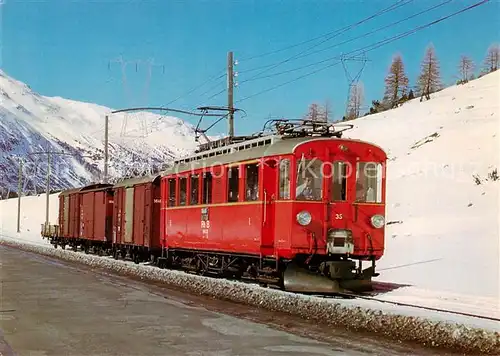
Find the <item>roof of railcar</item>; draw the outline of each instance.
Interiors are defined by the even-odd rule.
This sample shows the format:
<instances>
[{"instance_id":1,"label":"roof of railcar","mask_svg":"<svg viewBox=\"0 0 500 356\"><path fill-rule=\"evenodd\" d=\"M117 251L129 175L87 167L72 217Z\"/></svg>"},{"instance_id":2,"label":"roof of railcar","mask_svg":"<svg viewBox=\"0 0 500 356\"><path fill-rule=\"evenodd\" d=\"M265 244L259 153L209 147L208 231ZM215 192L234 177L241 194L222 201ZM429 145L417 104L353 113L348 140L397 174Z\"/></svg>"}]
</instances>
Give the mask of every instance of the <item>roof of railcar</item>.
<instances>
[{"instance_id":1,"label":"roof of railcar","mask_svg":"<svg viewBox=\"0 0 500 356\"><path fill-rule=\"evenodd\" d=\"M78 187L80 188L75 188L64 190L60 192L59 196L64 196L79 192L82 188L83 187Z\"/></svg>"},{"instance_id":2,"label":"roof of railcar","mask_svg":"<svg viewBox=\"0 0 500 356\"><path fill-rule=\"evenodd\" d=\"M288 138L282 139L278 136L274 136L274 142L268 145L259 146L224 154L216 155L205 158L192 160L188 162L179 163L161 173L162 176L173 174L190 170L213 166L214 165L220 165L246 161L256 159L263 157L289 154L293 154L294 150L300 145L304 143L320 140L328 140L349 141L369 145L378 148L385 154L384 150L380 147L369 142L354 139L330 137L310 137ZM221 148L218 150L226 149L230 149L233 145ZM244 143L237 145L239 146L245 145ZM199 156L204 155L201 152Z\"/></svg>"},{"instance_id":3,"label":"roof of railcar","mask_svg":"<svg viewBox=\"0 0 500 356\"><path fill-rule=\"evenodd\" d=\"M68 189L60 192L59 196L63 196L70 195L75 193L84 192L88 192L97 191L109 188L113 186L112 184L98 183L94 184L91 184L87 186L83 186L81 187Z\"/></svg>"},{"instance_id":4,"label":"roof of railcar","mask_svg":"<svg viewBox=\"0 0 500 356\"><path fill-rule=\"evenodd\" d=\"M131 187L139 184L150 183L154 182L156 179L160 177L160 175L156 175L154 176L149 176L134 178L127 179L117 183L112 187L114 188L127 187Z\"/></svg>"}]
</instances>

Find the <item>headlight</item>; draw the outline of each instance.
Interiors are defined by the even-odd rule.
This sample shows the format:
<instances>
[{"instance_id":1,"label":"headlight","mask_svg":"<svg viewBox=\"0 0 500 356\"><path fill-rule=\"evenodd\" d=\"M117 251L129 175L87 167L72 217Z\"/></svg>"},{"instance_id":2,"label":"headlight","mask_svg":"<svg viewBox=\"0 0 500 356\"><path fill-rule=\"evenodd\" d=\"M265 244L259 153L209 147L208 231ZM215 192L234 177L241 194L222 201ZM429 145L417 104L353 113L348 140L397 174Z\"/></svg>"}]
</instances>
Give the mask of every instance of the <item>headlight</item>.
<instances>
[{"instance_id":1,"label":"headlight","mask_svg":"<svg viewBox=\"0 0 500 356\"><path fill-rule=\"evenodd\" d=\"M309 225L312 220L312 218L311 214L307 211L301 211L296 215L296 219L299 224L303 226L305 226Z\"/></svg>"},{"instance_id":2,"label":"headlight","mask_svg":"<svg viewBox=\"0 0 500 356\"><path fill-rule=\"evenodd\" d=\"M375 215L371 217L371 223L375 228L379 228L383 227L385 223L385 219L384 216L380 215Z\"/></svg>"}]
</instances>

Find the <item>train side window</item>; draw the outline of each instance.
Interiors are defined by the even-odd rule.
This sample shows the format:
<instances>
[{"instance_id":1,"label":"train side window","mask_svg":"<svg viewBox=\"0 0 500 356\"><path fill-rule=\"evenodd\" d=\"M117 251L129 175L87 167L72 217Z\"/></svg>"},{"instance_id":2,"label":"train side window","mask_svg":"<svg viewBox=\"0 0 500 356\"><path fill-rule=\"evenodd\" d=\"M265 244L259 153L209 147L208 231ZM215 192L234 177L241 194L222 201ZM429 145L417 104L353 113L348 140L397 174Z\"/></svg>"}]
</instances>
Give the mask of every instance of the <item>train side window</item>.
<instances>
[{"instance_id":1,"label":"train side window","mask_svg":"<svg viewBox=\"0 0 500 356\"><path fill-rule=\"evenodd\" d=\"M382 166L380 163L370 162L357 162L356 181L356 202L377 203L382 203Z\"/></svg>"},{"instance_id":2,"label":"train side window","mask_svg":"<svg viewBox=\"0 0 500 356\"><path fill-rule=\"evenodd\" d=\"M211 172L205 172L203 176L203 181L202 194L203 192L202 203L205 204L211 204L212 200L212 176Z\"/></svg>"},{"instance_id":3,"label":"train side window","mask_svg":"<svg viewBox=\"0 0 500 356\"><path fill-rule=\"evenodd\" d=\"M259 196L259 170L257 164L247 164L245 167L246 176L245 197L245 201L254 201L258 200Z\"/></svg>"},{"instance_id":4,"label":"train side window","mask_svg":"<svg viewBox=\"0 0 500 356\"><path fill-rule=\"evenodd\" d=\"M240 167L237 166L233 167L229 167L227 171L227 179L228 184L227 185L228 188L227 193L228 191L227 200L229 202L237 202L239 197L238 198L239 186L239 168Z\"/></svg>"},{"instance_id":5,"label":"train side window","mask_svg":"<svg viewBox=\"0 0 500 356\"><path fill-rule=\"evenodd\" d=\"M279 169L280 167L279 176L279 199L283 199L286 200L290 199L290 160L288 159L284 159L280 161L280 164Z\"/></svg>"},{"instance_id":6,"label":"train side window","mask_svg":"<svg viewBox=\"0 0 500 356\"><path fill-rule=\"evenodd\" d=\"M190 201L190 205L195 205L199 204L199 175L196 174L191 176L191 190Z\"/></svg>"},{"instance_id":7,"label":"train side window","mask_svg":"<svg viewBox=\"0 0 500 356\"><path fill-rule=\"evenodd\" d=\"M185 177L180 177L179 180L179 205L181 206L186 205L187 199L187 178Z\"/></svg>"},{"instance_id":8,"label":"train side window","mask_svg":"<svg viewBox=\"0 0 500 356\"><path fill-rule=\"evenodd\" d=\"M332 179L331 200L334 201L345 201L346 199L347 174L347 170L348 166L345 162L336 161L338 162L333 162L333 175Z\"/></svg>"},{"instance_id":9,"label":"train side window","mask_svg":"<svg viewBox=\"0 0 500 356\"><path fill-rule=\"evenodd\" d=\"M167 206L171 207L176 205L176 179L174 178L169 178L168 181L168 201Z\"/></svg>"},{"instance_id":10,"label":"train side window","mask_svg":"<svg viewBox=\"0 0 500 356\"><path fill-rule=\"evenodd\" d=\"M320 201L322 198L322 184L323 180L322 171L322 161L315 158L313 159L301 159L297 160L297 171L296 194L296 200L307 200Z\"/></svg>"}]
</instances>

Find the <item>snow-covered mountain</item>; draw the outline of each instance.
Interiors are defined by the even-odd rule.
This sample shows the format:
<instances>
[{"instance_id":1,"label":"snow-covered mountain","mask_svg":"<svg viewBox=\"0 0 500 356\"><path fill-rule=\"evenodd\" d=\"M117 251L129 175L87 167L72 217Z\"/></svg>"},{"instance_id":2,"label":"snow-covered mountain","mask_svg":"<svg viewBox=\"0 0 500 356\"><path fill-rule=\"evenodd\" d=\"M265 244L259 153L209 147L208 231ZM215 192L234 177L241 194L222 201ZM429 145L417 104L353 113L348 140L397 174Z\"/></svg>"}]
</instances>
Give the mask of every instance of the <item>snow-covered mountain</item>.
<instances>
[{"instance_id":1,"label":"snow-covered mountain","mask_svg":"<svg viewBox=\"0 0 500 356\"><path fill-rule=\"evenodd\" d=\"M112 109L94 104L74 101L58 97L46 97L33 92L29 86L10 77L0 69L0 184L4 191L16 191L18 179L18 156L25 157L23 169L24 175L24 192L44 189L47 169L47 155L33 155L26 157L28 153L47 150L65 152L73 155L52 155L51 189L79 186L102 180L104 144L104 117ZM196 148L193 126L176 117L159 115L147 112L113 114L109 121L109 147L110 165L109 172L112 177L121 177L144 171L151 167L159 168L169 163L176 157L189 153Z\"/></svg>"}]
</instances>

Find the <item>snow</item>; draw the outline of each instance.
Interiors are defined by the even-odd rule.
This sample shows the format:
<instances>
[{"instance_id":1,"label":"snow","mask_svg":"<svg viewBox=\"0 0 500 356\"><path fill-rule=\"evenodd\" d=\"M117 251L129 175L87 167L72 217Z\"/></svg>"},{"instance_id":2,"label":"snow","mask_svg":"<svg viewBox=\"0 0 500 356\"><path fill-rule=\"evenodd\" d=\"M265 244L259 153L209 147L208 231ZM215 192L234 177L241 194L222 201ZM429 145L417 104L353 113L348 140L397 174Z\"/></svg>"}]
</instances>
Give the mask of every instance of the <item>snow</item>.
<instances>
[{"instance_id":1,"label":"snow","mask_svg":"<svg viewBox=\"0 0 500 356\"><path fill-rule=\"evenodd\" d=\"M495 180L490 176L494 170L500 171L499 153L500 99L500 70L463 85L450 87L432 95L431 100L420 102L418 98L406 103L402 107L353 121L355 128L345 133L344 137L366 140L382 146L389 155L387 175L387 205L386 218L388 222L397 222L386 227L386 248L384 256L378 263L378 271L382 274L376 280L409 285L376 297L382 301L392 301L500 318L500 257L499 226L500 180ZM39 229L45 217L44 208L45 196L23 198L22 233L16 234L17 200L0 201L1 233L29 243L48 245L40 238ZM408 312L442 320L471 320L464 316L438 313L394 306L386 303L355 300L344 303L401 313ZM51 221L55 223L57 215L57 195L51 197ZM492 328L493 322L475 320L474 324ZM59 105L65 99L52 99ZM76 106L85 105L81 103L72 103Z\"/></svg>"},{"instance_id":2,"label":"snow","mask_svg":"<svg viewBox=\"0 0 500 356\"><path fill-rule=\"evenodd\" d=\"M345 136L370 141L383 147L389 154L387 173L387 221L402 221L387 226L385 255L378 264L380 275L377 280L412 285L387 294L384 298L431 306L439 306L468 312L479 307L482 315L500 315L500 283L499 204L500 180L493 181L487 177L495 169L500 173L499 153L500 149L499 131L500 123L500 70L460 86L453 86L432 95L431 100L422 102L417 98L396 109L356 120L354 129L346 132ZM476 174L482 183L477 185L474 180Z\"/></svg>"},{"instance_id":3,"label":"snow","mask_svg":"<svg viewBox=\"0 0 500 356\"><path fill-rule=\"evenodd\" d=\"M166 270L151 266L140 265L107 257L103 257L43 246L2 235L0 235L0 244L15 246L25 250L74 262L83 263L92 267L114 271L122 274L135 276L142 279L180 287L189 292L229 300L275 311L283 312L302 317L310 321L324 323L331 326L376 333L398 341L407 341L418 342L429 346L449 348L467 353L498 353L500 349L500 341L498 337L500 326L498 322L439 312L431 312L420 309L360 299L347 300L337 299L324 299L312 296L289 293L246 283L200 276L172 270Z\"/></svg>"},{"instance_id":4,"label":"snow","mask_svg":"<svg viewBox=\"0 0 500 356\"><path fill-rule=\"evenodd\" d=\"M60 155L54 156L52 168L54 171L52 189L78 186L98 181L102 178L104 145L104 119L113 109L94 104L75 101L57 97L46 97L32 91L27 85L12 78L0 70L0 149L3 153L0 159L0 171L3 190L17 191L17 156L26 157L26 153L44 150L49 146L51 150L63 151L76 155L78 159ZM142 171L153 164L157 166L171 163L175 158L192 152L196 147L194 136L194 126L176 117L156 114L148 112L115 113L109 116L110 166L109 173L113 178L125 175L134 168ZM26 164L24 171L25 178L24 190L40 190L45 186L46 155L30 157L31 164ZM97 156L98 160L94 160L90 157L83 156ZM92 170L88 170L88 165L95 165Z\"/></svg>"}]
</instances>

